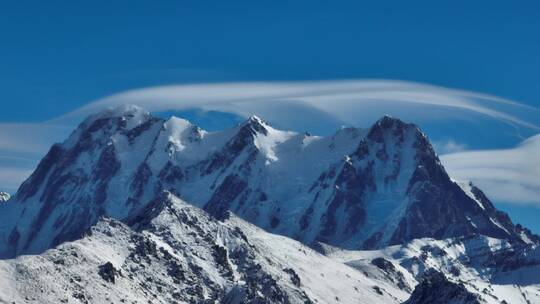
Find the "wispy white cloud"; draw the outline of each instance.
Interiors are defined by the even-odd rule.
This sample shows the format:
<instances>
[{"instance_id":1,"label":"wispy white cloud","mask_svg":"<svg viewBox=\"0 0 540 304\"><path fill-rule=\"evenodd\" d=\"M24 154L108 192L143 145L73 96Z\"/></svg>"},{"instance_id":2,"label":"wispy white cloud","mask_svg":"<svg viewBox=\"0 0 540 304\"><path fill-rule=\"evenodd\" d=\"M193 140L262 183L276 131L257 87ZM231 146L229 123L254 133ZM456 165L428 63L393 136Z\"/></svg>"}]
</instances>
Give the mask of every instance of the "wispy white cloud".
<instances>
[{"instance_id":1,"label":"wispy white cloud","mask_svg":"<svg viewBox=\"0 0 540 304\"><path fill-rule=\"evenodd\" d=\"M412 118L423 117L421 109L428 107L444 108L437 115L445 117L457 110L477 113L512 124L540 131L540 120L530 111L540 115L538 110L512 101L490 95L411 82L383 80L349 80L345 81L276 82L221 83L215 84L176 85L145 88L120 93L100 99L62 117L54 121L67 121L80 118L99 109L126 103L137 104L151 111L177 110L197 107L210 110L224 110L245 116L255 113L279 124L288 125L281 114L268 111L268 105L291 104L296 103L328 114L346 123L355 124L360 120L370 121L388 113L400 117L408 116Z\"/></svg>"},{"instance_id":2,"label":"wispy white cloud","mask_svg":"<svg viewBox=\"0 0 540 304\"><path fill-rule=\"evenodd\" d=\"M0 166L0 191L6 191L12 193L14 193L19 186L23 181L29 177L33 170L34 169L27 169L16 167L6 167Z\"/></svg>"},{"instance_id":3,"label":"wispy white cloud","mask_svg":"<svg viewBox=\"0 0 540 304\"><path fill-rule=\"evenodd\" d=\"M62 141L73 130L71 125L64 126L47 123L0 123L0 154L3 157L29 157L38 155L42 155L50 148L51 144L57 141Z\"/></svg>"},{"instance_id":4,"label":"wispy white cloud","mask_svg":"<svg viewBox=\"0 0 540 304\"><path fill-rule=\"evenodd\" d=\"M453 139L449 139L445 141L436 141L432 143L436 151L440 154L446 154L460 152L465 151L467 147L467 145L462 143L459 143Z\"/></svg>"},{"instance_id":5,"label":"wispy white cloud","mask_svg":"<svg viewBox=\"0 0 540 304\"><path fill-rule=\"evenodd\" d=\"M488 196L497 201L502 202L540 205L540 135L536 135L526 140L516 148L509 149L474 151L462 152L443 155L441 159L450 175L459 180L469 180L476 184L488 194Z\"/></svg>"},{"instance_id":6,"label":"wispy white cloud","mask_svg":"<svg viewBox=\"0 0 540 304\"><path fill-rule=\"evenodd\" d=\"M18 187L31 173L39 161L54 142L59 142L65 139L72 130L72 126L62 126L46 123L0 123L0 191L5 191L14 192Z\"/></svg>"},{"instance_id":7,"label":"wispy white cloud","mask_svg":"<svg viewBox=\"0 0 540 304\"><path fill-rule=\"evenodd\" d=\"M136 104L154 112L197 108L235 113L241 116L258 115L280 127L311 131L318 126L329 128L343 124L359 126L367 126L384 114L390 114L408 121L432 123L446 123L444 130L456 130L453 121L477 123L479 117L492 120L504 125L515 136L525 129L529 135L540 131L540 110L509 100L485 94L411 82L382 80L348 80L344 81L279 82L223 83L164 86L145 88L123 92L103 98L62 116L42 124L0 124L0 171L3 164L14 164L6 158L22 157L37 162L53 142L63 140L84 117L99 110L122 104ZM530 155L540 155L535 136L515 149L468 152L461 151L470 146L468 142L459 139L435 142L437 150L440 154L451 153L442 157L452 176L459 179L472 180L485 189L489 196L497 200L522 203L526 202L539 203L540 187L533 176L540 176L538 160ZM0 188L19 183L29 172L28 168L32 161L19 160L17 168L11 167L0 176ZM493 130L484 130L484 133L471 133L473 137L492 139L483 135ZM444 139L455 134L445 134Z\"/></svg>"}]
</instances>

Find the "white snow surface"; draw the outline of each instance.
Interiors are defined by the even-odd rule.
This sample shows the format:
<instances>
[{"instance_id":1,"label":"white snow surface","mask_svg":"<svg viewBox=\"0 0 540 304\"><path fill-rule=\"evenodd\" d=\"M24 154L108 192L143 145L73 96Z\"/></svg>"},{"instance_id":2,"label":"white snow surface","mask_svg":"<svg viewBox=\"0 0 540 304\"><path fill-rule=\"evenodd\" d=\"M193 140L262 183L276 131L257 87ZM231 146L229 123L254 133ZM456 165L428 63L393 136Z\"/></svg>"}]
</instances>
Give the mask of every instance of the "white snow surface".
<instances>
[{"instance_id":1,"label":"white snow surface","mask_svg":"<svg viewBox=\"0 0 540 304\"><path fill-rule=\"evenodd\" d=\"M79 240L66 243L39 255L28 255L9 260L0 260L0 303L126 303L188 303L207 300L213 303L244 303L248 301L238 290L268 281L262 278L267 274L290 303L303 303L307 299L317 303L400 303L406 300L427 269L432 268L442 272L450 281L463 284L471 292L479 296L481 303L540 303L540 247L529 247L524 257L531 265L508 269L487 266L497 255L514 251L512 245L506 241L482 236L471 238L441 240L419 239L403 245L390 246L379 250L365 251L352 251L324 246L324 255L290 238L269 233L231 214L225 221L215 220L196 207L168 193L165 207L155 206L146 214L147 218L131 227L112 219L102 218L87 236ZM99 273L101 266L109 261L118 272L114 282L106 281ZM398 272L385 272L372 264L373 259L382 257L392 264ZM226 258L221 261L216 257L215 246L224 249ZM301 282L295 285L286 269L292 269ZM258 268L254 282L247 275L255 264ZM171 271L172 264L182 271L179 281L176 273ZM263 297L268 297L259 288L255 293ZM274 298L270 303L282 303Z\"/></svg>"},{"instance_id":2,"label":"white snow surface","mask_svg":"<svg viewBox=\"0 0 540 304\"><path fill-rule=\"evenodd\" d=\"M504 240L496 239L482 236L472 238L437 240L428 238L415 240L407 244L390 246L380 250L366 251L353 251L334 249L328 250L327 256L335 260L352 266L360 270L366 269L372 259L382 257L390 261L405 274L408 284L414 286L419 282L424 271L430 268L440 271L451 281L457 283L463 283L467 290L480 296L481 303L500 303L504 300L508 303L521 303L525 304L540 303L540 247L529 247L525 252L523 259L524 263L518 267L512 266L510 253L518 251L511 244ZM495 259L502 257L503 266L493 266Z\"/></svg>"},{"instance_id":3,"label":"white snow surface","mask_svg":"<svg viewBox=\"0 0 540 304\"><path fill-rule=\"evenodd\" d=\"M21 256L11 260L0 260L0 303L79 303L87 301L91 303L187 303L191 300L199 302L205 299L221 303L223 294L234 294L233 290L254 282L246 282L245 258L260 267L256 274L268 274L292 303L302 303L307 298L316 303L399 303L408 298L408 294L385 281L378 281L336 260L328 258L296 241L280 236L270 234L234 216L223 222L211 219L204 212L171 195L169 199L171 205L153 218L150 224L141 230L136 231L121 223L107 218L102 219L92 230L91 234L80 240L63 244L40 255ZM99 273L100 266L109 261L119 272L114 283L104 280ZM217 263L211 244L225 249L228 254L226 261L233 271L233 275L227 273L222 264ZM172 265L179 265L184 272L182 281L174 283L174 275L169 270ZM141 242L154 245L157 250L152 252L147 245L145 255L138 254ZM285 269L293 269L301 282L296 286ZM244 303L245 299L233 297L232 303ZM376 293L373 286L378 286L383 294ZM190 295L196 285L199 294Z\"/></svg>"}]
</instances>

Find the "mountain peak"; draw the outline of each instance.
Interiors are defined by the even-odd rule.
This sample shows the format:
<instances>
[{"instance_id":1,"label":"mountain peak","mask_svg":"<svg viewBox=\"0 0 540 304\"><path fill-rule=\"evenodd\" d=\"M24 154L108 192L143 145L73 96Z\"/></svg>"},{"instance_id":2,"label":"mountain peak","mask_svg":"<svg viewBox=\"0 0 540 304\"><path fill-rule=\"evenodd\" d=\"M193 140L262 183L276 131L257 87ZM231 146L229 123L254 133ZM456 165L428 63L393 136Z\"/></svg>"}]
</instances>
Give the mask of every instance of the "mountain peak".
<instances>
[{"instance_id":1,"label":"mountain peak","mask_svg":"<svg viewBox=\"0 0 540 304\"><path fill-rule=\"evenodd\" d=\"M110 107L103 110L91 116L92 118L97 119L102 119L120 117L128 117L147 116L151 114L148 111L140 107L135 105L131 105L127 104L128 105L122 105L115 107Z\"/></svg>"},{"instance_id":2,"label":"mountain peak","mask_svg":"<svg viewBox=\"0 0 540 304\"><path fill-rule=\"evenodd\" d=\"M148 113L148 111L139 106L130 104L123 104L125 105L120 105L116 107L110 108L108 111L114 114L119 115L125 116L126 115L132 115L138 113Z\"/></svg>"},{"instance_id":3,"label":"mountain peak","mask_svg":"<svg viewBox=\"0 0 540 304\"><path fill-rule=\"evenodd\" d=\"M372 128L377 127L377 128L388 129L395 127L413 126L415 125L406 123L400 119L395 117L393 117L387 114L384 115L384 116L377 120L374 124Z\"/></svg>"},{"instance_id":4,"label":"mountain peak","mask_svg":"<svg viewBox=\"0 0 540 304\"><path fill-rule=\"evenodd\" d=\"M241 124L243 125L259 125L263 126L264 125L269 125L265 122L259 117L255 115L252 115Z\"/></svg>"},{"instance_id":5,"label":"mountain peak","mask_svg":"<svg viewBox=\"0 0 540 304\"><path fill-rule=\"evenodd\" d=\"M369 130L366 137L376 142L382 142L385 138L390 137L395 139L399 141L403 141L407 134L411 134L420 141L422 146L426 149L429 149L431 146L428 141L425 135L415 124L411 123L407 123L397 118L388 115L384 115L384 116L375 122Z\"/></svg>"},{"instance_id":6,"label":"mountain peak","mask_svg":"<svg viewBox=\"0 0 540 304\"><path fill-rule=\"evenodd\" d=\"M100 111L95 114L89 116L81 125L84 129L92 126L96 124L96 122L100 122L114 120L118 120L120 124L121 122L128 130L147 121L152 117L150 113L146 110L138 106L134 105L122 105L115 107L110 107Z\"/></svg>"},{"instance_id":7,"label":"mountain peak","mask_svg":"<svg viewBox=\"0 0 540 304\"><path fill-rule=\"evenodd\" d=\"M261 118L256 115L252 115L246 120L249 122L263 123L263 120Z\"/></svg>"},{"instance_id":8,"label":"mountain peak","mask_svg":"<svg viewBox=\"0 0 540 304\"><path fill-rule=\"evenodd\" d=\"M257 116L256 115L252 115L245 121L240 125L240 132L247 132L254 135L256 133L260 133L266 135L268 134L268 129L267 131L268 124L261 119Z\"/></svg>"}]
</instances>

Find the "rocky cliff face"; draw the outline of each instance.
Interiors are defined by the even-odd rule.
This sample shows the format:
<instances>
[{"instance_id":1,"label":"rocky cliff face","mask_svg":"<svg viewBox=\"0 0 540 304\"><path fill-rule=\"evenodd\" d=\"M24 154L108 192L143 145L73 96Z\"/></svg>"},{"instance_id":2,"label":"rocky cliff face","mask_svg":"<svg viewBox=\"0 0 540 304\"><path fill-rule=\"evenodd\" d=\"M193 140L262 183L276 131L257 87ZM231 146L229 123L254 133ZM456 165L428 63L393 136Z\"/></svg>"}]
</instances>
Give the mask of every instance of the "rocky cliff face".
<instances>
[{"instance_id":1,"label":"rocky cliff face","mask_svg":"<svg viewBox=\"0 0 540 304\"><path fill-rule=\"evenodd\" d=\"M86 119L64 143L54 145L31 176L21 187L10 204L0 207L0 257L12 257L22 253L37 253L69 240L77 239L103 215L127 222L133 221L163 189L171 192L218 218L226 217L228 210L268 231L291 237L307 244L321 242L344 248L378 248L423 237L443 238L479 234L521 242L538 242L527 230L513 225L507 215L496 210L480 190L468 184L458 184L449 178L425 135L415 126L390 117L383 117L368 130L345 128L326 138L276 130L255 116L232 129L209 133L184 120L176 118L160 119L137 107L128 106L99 113Z\"/></svg>"}]
</instances>

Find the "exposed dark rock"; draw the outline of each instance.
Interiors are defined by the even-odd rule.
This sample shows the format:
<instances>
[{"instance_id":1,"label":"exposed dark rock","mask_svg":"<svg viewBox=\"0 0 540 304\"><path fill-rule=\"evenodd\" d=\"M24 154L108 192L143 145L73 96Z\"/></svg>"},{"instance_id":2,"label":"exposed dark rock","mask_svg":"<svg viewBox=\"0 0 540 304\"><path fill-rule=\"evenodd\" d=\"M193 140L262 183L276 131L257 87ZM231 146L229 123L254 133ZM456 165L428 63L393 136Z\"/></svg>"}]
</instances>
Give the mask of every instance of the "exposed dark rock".
<instances>
[{"instance_id":1,"label":"exposed dark rock","mask_svg":"<svg viewBox=\"0 0 540 304\"><path fill-rule=\"evenodd\" d=\"M220 265L221 268L225 270L228 276L232 276L233 272L228 260L228 254L227 249L218 245L215 245L212 247L213 251L213 255L215 259L217 264Z\"/></svg>"},{"instance_id":2,"label":"exposed dark rock","mask_svg":"<svg viewBox=\"0 0 540 304\"><path fill-rule=\"evenodd\" d=\"M218 170L223 169L231 165L236 158L240 155L242 151L247 150L247 147L251 147L254 150L254 136L258 133L265 135L267 135L267 131L258 118L252 117L241 126L237 134L230 139L222 150L213 154L210 158L202 163L204 174L209 174ZM255 150L251 154L252 159L256 155Z\"/></svg>"},{"instance_id":3,"label":"exposed dark rock","mask_svg":"<svg viewBox=\"0 0 540 304\"><path fill-rule=\"evenodd\" d=\"M327 209L321 219L323 226L316 240L332 244L339 241L336 237L337 234L341 234L350 235L356 233L364 222L366 214L362 204L364 192L368 189L374 190L373 178L371 178L372 172L372 166L368 165L366 169L359 169L355 167L349 162L345 162L340 172L336 178L334 192ZM345 231L337 231L337 213L342 205L346 213Z\"/></svg>"},{"instance_id":4,"label":"exposed dark rock","mask_svg":"<svg viewBox=\"0 0 540 304\"><path fill-rule=\"evenodd\" d=\"M228 210L230 210L232 204L241 194L247 187L247 183L237 175L228 175L225 179L214 193L210 200L206 205L204 209L216 218L221 219L225 218Z\"/></svg>"},{"instance_id":5,"label":"exposed dark rock","mask_svg":"<svg viewBox=\"0 0 540 304\"><path fill-rule=\"evenodd\" d=\"M289 274L291 282L296 286L298 287L301 285L301 281L299 276L298 275L295 271L294 269L290 268L285 268L283 271Z\"/></svg>"},{"instance_id":6,"label":"exposed dark rock","mask_svg":"<svg viewBox=\"0 0 540 304\"><path fill-rule=\"evenodd\" d=\"M372 288L377 294L382 295L383 295L383 293L380 287L378 286L372 286Z\"/></svg>"},{"instance_id":7,"label":"exposed dark rock","mask_svg":"<svg viewBox=\"0 0 540 304\"><path fill-rule=\"evenodd\" d=\"M380 269L384 272L387 279L394 283L402 290L409 292L411 292L411 288L408 284L402 272L397 269L396 268L393 263L381 257L372 260L371 263L372 264Z\"/></svg>"},{"instance_id":8,"label":"exposed dark rock","mask_svg":"<svg viewBox=\"0 0 540 304\"><path fill-rule=\"evenodd\" d=\"M105 281L110 282L114 284L116 282L116 278L119 274L120 276L120 271L116 269L112 263L108 262L98 267L100 268L99 269L98 273Z\"/></svg>"},{"instance_id":9,"label":"exposed dark rock","mask_svg":"<svg viewBox=\"0 0 540 304\"><path fill-rule=\"evenodd\" d=\"M183 172L182 168L179 167L173 164L169 161L161 171L159 174L159 178L168 183L168 184L172 184L178 181L179 181L183 180L184 176L184 172Z\"/></svg>"},{"instance_id":10,"label":"exposed dark rock","mask_svg":"<svg viewBox=\"0 0 540 304\"><path fill-rule=\"evenodd\" d=\"M417 285L410 297L404 304L429 304L433 303L446 304L481 304L480 297L468 291L463 284L449 281L442 273L433 270L427 272L422 282Z\"/></svg>"}]
</instances>

